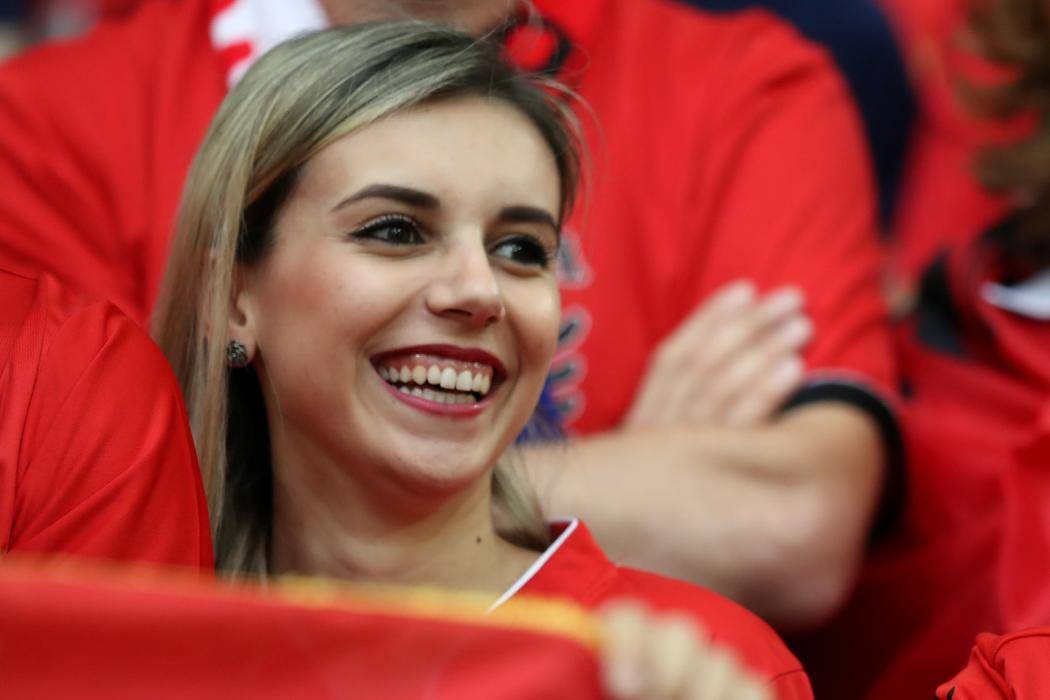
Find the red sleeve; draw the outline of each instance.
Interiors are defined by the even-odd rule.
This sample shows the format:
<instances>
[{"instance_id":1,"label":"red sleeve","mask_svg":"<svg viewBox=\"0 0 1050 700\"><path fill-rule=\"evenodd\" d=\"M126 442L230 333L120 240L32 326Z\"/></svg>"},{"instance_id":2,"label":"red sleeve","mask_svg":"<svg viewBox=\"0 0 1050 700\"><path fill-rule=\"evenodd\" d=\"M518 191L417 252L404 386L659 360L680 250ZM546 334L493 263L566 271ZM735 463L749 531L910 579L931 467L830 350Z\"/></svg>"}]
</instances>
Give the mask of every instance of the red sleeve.
<instances>
[{"instance_id":1,"label":"red sleeve","mask_svg":"<svg viewBox=\"0 0 1050 700\"><path fill-rule=\"evenodd\" d=\"M109 299L133 314L144 304L134 283L141 250L134 242L134 232L141 230L141 210L148 197L148 181L142 168L147 151L142 128L145 103L138 91L133 61L126 56L114 61L119 42L107 52L93 39L66 44L47 45L0 65L0 190L5 194L0 203L0 266L33 276L46 269L68 285L96 297Z\"/></svg>"},{"instance_id":2,"label":"red sleeve","mask_svg":"<svg viewBox=\"0 0 1050 700\"><path fill-rule=\"evenodd\" d=\"M698 161L700 165L693 200L699 202L697 228L708 233L699 240L693 259L705 261L705 274L691 286L696 290L694 304L718 287L736 278L750 278L764 290L787 284L799 286L806 294L806 309L815 324L815 336L804 354L813 380L860 385L887 398L895 385L888 319L881 296L879 276L884 257L876 236L875 188L869 156L852 100L829 58L771 17L755 12L726 25L721 57L710 70L720 76L706 103L711 124Z\"/></svg>"},{"instance_id":3,"label":"red sleeve","mask_svg":"<svg viewBox=\"0 0 1050 700\"><path fill-rule=\"evenodd\" d=\"M33 276L47 270L69 288L93 298L109 300L139 323L147 319L166 263L168 245L185 173L206 128L225 91L224 75L209 42L206 19L211 4L203 0L142 3L127 20L101 23L92 33L72 41L47 43L0 65L0 252L0 267Z\"/></svg>"},{"instance_id":4,"label":"red sleeve","mask_svg":"<svg viewBox=\"0 0 1050 700\"><path fill-rule=\"evenodd\" d=\"M50 281L41 283L48 298L33 322L50 326L41 343L22 342L22 354L13 360L25 364L39 358L26 408L17 466L9 543L10 551L54 552L210 568L212 559L207 511L195 452L176 380L162 354L140 328L109 304L97 303L82 307L56 323L69 303Z\"/></svg>"},{"instance_id":5,"label":"red sleeve","mask_svg":"<svg viewBox=\"0 0 1050 700\"><path fill-rule=\"evenodd\" d=\"M952 679L938 688L936 694L937 700L1023 700L1050 697L1050 665L1046 664L1050 656L1050 628L1038 628L1000 637L989 634L980 635L971 653L967 667Z\"/></svg>"}]
</instances>

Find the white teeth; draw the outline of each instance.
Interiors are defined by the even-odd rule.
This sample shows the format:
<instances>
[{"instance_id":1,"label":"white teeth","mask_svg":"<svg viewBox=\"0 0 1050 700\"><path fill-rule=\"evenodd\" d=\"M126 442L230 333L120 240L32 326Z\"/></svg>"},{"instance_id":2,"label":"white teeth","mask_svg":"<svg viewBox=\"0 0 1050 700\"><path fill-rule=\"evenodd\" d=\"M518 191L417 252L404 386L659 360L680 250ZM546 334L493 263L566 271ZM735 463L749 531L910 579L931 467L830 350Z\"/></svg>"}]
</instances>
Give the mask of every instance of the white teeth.
<instances>
[{"instance_id":1,"label":"white teeth","mask_svg":"<svg viewBox=\"0 0 1050 700\"><path fill-rule=\"evenodd\" d=\"M468 371L464 370L457 375L455 386L456 390L461 391L470 391L472 386L472 374Z\"/></svg>"},{"instance_id":2,"label":"white teeth","mask_svg":"<svg viewBox=\"0 0 1050 700\"><path fill-rule=\"evenodd\" d=\"M437 393L433 390L428 388L422 390L422 398L429 400L434 401Z\"/></svg>"},{"instance_id":3,"label":"white teeth","mask_svg":"<svg viewBox=\"0 0 1050 700\"><path fill-rule=\"evenodd\" d=\"M416 397L423 397L423 391L420 387L415 387L411 389L411 394Z\"/></svg>"},{"instance_id":4,"label":"white teeth","mask_svg":"<svg viewBox=\"0 0 1050 700\"><path fill-rule=\"evenodd\" d=\"M393 384L410 384L409 387L399 387L399 389L417 396L416 387L431 385L445 389L486 395L491 389L492 378L483 372L473 373L469 370L458 371L451 367L442 368L437 365L424 366L416 365L411 368L406 364L399 367L377 367L381 378ZM425 398L446 403L472 403L476 398L472 396L447 395L437 392L435 398L422 394Z\"/></svg>"},{"instance_id":5,"label":"white teeth","mask_svg":"<svg viewBox=\"0 0 1050 700\"><path fill-rule=\"evenodd\" d=\"M402 386L398 388L398 391L408 394L410 391L407 386Z\"/></svg>"}]
</instances>

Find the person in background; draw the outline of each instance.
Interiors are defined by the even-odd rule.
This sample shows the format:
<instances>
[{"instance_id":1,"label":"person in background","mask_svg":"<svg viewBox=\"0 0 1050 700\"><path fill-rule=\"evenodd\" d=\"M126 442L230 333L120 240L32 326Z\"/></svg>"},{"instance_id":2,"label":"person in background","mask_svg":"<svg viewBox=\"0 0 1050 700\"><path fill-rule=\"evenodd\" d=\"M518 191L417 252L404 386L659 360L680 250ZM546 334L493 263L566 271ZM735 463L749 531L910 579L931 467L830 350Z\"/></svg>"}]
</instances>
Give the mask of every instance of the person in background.
<instances>
[{"instance_id":1,"label":"person in background","mask_svg":"<svg viewBox=\"0 0 1050 700\"><path fill-rule=\"evenodd\" d=\"M705 10L725 12L755 7L768 10L787 20L809 39L826 47L848 83L851 93L861 112L878 184L880 221L887 230L893 221L896 199L903 168L907 155L916 107L906 68L894 29L880 4L873 0L689 0L690 4Z\"/></svg>"},{"instance_id":2,"label":"person in background","mask_svg":"<svg viewBox=\"0 0 1050 700\"><path fill-rule=\"evenodd\" d=\"M696 622L781 698L810 698L806 676L770 628L735 604L697 586L614 565L605 558L578 519L548 527L508 462L496 464L533 413L556 345L560 310L554 264L562 224L573 206L579 159L567 109L541 88L562 92L555 83L534 84L499 59L499 45L439 25L414 21L369 23L311 33L277 46L255 63L222 104L188 175L169 267L160 296L154 330L185 391L213 514L219 567L229 575L268 577L294 573L368 583L421 585L480 591L497 607L518 594L563 597L590 609L624 595ZM656 668L671 667L667 687L643 683L619 691L625 697L754 697L763 691L723 657L693 659L688 646L638 651ZM738 681L740 688L720 688L722 670ZM642 641L634 634L624 634L625 647Z\"/></svg>"},{"instance_id":3,"label":"person in background","mask_svg":"<svg viewBox=\"0 0 1050 700\"><path fill-rule=\"evenodd\" d=\"M580 513L617 560L712 586L787 628L816 624L842 605L875 522L890 523L899 499L899 438L892 407L895 379L880 285L873 182L863 138L849 94L825 55L767 13L711 14L666 0L419 3L414 1L152 0L121 23L104 24L83 40L49 45L15 59L0 71L0 260L17 269L47 269L74 286L105 294L139 321L148 317L156 297L181 184L208 122L227 90L266 48L305 29L415 14L502 37L508 53L524 68L559 76L593 106L582 118L598 171L588 205L565 223L558 257L564 311L548 393L572 438L566 446L525 447L525 468L545 514Z\"/></svg>"},{"instance_id":4,"label":"person in background","mask_svg":"<svg viewBox=\"0 0 1050 700\"><path fill-rule=\"evenodd\" d=\"M897 293L897 306L905 313L914 301L923 272L946 246L968 243L1008 214L1015 204L1007 194L986 189L972 167L973 153L990 145L1016 139L1028 128L1027 118L1004 120L977 114L959 101L957 93L959 83L990 79L997 73L994 64L972 51L973 39L969 37L968 18L972 0L882 0L901 38L918 105L913 137L900 186L898 207L891 229L891 277Z\"/></svg>"},{"instance_id":5,"label":"person in background","mask_svg":"<svg viewBox=\"0 0 1050 700\"><path fill-rule=\"evenodd\" d=\"M977 174L987 191L1014 203L1012 210L981 234L947 246L923 274L916 310L901 327L898 341L906 389L907 440L910 464L908 505L900 527L871 558L856 598L817 646L796 649L811 665L816 691L837 698L870 688L870 697L923 697L965 664L968 650L979 633L999 635L1050 624L1050 488L1046 467L1050 462L1050 178L1045 125L1050 83L1045 53L1034 48L1050 45L1045 3L1038 0L999 0L977 6L972 17L971 48L1000 69L993 81L967 84L962 99L980 118L1013 122L1021 116L1031 127L1022 135L973 153ZM993 644L983 637L978 645L983 658L994 660Z\"/></svg>"},{"instance_id":6,"label":"person in background","mask_svg":"<svg viewBox=\"0 0 1050 700\"><path fill-rule=\"evenodd\" d=\"M160 350L134 322L107 303L82 299L45 274L35 278L0 270L0 561L7 554L90 557L114 561L154 563L210 571L213 562L208 516L196 456L178 385Z\"/></svg>"}]
</instances>

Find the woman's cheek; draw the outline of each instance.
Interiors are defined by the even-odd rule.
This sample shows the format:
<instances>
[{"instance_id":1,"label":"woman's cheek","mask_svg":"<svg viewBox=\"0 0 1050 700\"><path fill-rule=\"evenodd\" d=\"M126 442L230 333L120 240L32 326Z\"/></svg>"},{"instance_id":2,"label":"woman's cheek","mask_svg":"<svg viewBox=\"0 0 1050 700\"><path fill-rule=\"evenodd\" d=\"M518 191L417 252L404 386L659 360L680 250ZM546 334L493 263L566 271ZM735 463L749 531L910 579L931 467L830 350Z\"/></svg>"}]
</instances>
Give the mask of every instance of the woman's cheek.
<instances>
[{"instance_id":1,"label":"woman's cheek","mask_svg":"<svg viewBox=\"0 0 1050 700\"><path fill-rule=\"evenodd\" d=\"M539 370L545 376L556 347L561 314L560 305L560 298L556 284L550 279L523 281L516 302L522 320L519 338L524 347L522 349L529 357L530 362L539 366Z\"/></svg>"}]
</instances>

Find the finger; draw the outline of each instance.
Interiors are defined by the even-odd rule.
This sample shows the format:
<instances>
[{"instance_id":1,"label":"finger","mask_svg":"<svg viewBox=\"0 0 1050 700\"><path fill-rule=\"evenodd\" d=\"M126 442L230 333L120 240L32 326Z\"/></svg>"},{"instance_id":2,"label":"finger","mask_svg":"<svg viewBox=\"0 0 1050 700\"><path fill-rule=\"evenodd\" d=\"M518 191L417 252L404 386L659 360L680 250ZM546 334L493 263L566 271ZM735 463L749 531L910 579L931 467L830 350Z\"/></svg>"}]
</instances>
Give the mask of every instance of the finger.
<instances>
[{"instance_id":1,"label":"finger","mask_svg":"<svg viewBox=\"0 0 1050 700\"><path fill-rule=\"evenodd\" d=\"M703 662L694 666L687 695L690 700L721 700L726 692L732 688L737 674L734 661L728 653L721 649L709 646L700 656Z\"/></svg>"},{"instance_id":2,"label":"finger","mask_svg":"<svg viewBox=\"0 0 1050 700\"><path fill-rule=\"evenodd\" d=\"M754 334L761 331L767 314L779 312L782 302L771 305L756 303L735 309L725 306L705 319L705 324L695 326L693 335L686 337L675 353L681 358L675 365L676 369L662 397L670 421L686 420L691 408L694 412L694 418L707 418L707 412L701 409L707 404L707 391L720 366L749 345Z\"/></svg>"},{"instance_id":3,"label":"finger","mask_svg":"<svg viewBox=\"0 0 1050 700\"><path fill-rule=\"evenodd\" d=\"M661 345L661 351L674 358L678 358L687 363L698 345L711 331L712 326L716 327L723 322L752 307L757 301L757 290L749 280L737 280L721 288L700 303L692 313L683 320Z\"/></svg>"},{"instance_id":4,"label":"finger","mask_svg":"<svg viewBox=\"0 0 1050 700\"><path fill-rule=\"evenodd\" d=\"M727 320L718 328L712 330L702 343L702 349L694 350L694 356L697 366L707 370L713 370L729 363L739 352L750 347L772 329L780 327L784 322L801 316L804 299L802 293L794 288L784 288L771 293L749 309L735 318Z\"/></svg>"},{"instance_id":5,"label":"finger","mask_svg":"<svg viewBox=\"0 0 1050 700\"><path fill-rule=\"evenodd\" d=\"M647 635L647 617L643 610L635 604L619 603L607 607L599 612L599 626L601 645L601 668L604 685L609 696L618 700L631 700L642 697L646 684L644 665L642 653Z\"/></svg>"},{"instance_id":6,"label":"finger","mask_svg":"<svg viewBox=\"0 0 1050 700\"><path fill-rule=\"evenodd\" d=\"M694 356L703 338L711 333L713 328L741 313L754 303L756 292L753 284L745 280L739 280L724 287L697 308L654 352L641 387L625 421L630 426L661 423L681 417L681 400L688 395L676 390L691 366L695 364Z\"/></svg>"},{"instance_id":7,"label":"finger","mask_svg":"<svg viewBox=\"0 0 1050 700\"><path fill-rule=\"evenodd\" d=\"M706 408L723 423L748 420L754 416L767 417L777 408L785 393L793 389L800 379L803 366L800 355L802 346L813 336L813 323L803 316L795 316L781 324L763 338L757 340L728 366L716 374L709 389Z\"/></svg>"},{"instance_id":8,"label":"finger","mask_svg":"<svg viewBox=\"0 0 1050 700\"><path fill-rule=\"evenodd\" d=\"M785 287L770 293L759 303L753 303L753 289L747 282L731 285L691 318L661 349L647 372L646 381L625 422L628 427L692 420L696 422L711 422L722 407L710 398L712 386L717 386L724 371L722 366L731 362L734 357L751 349L758 341L757 337L768 333L770 327L798 315L804 300L801 290L791 287ZM805 340L793 340L796 345Z\"/></svg>"},{"instance_id":9,"label":"finger","mask_svg":"<svg viewBox=\"0 0 1050 700\"><path fill-rule=\"evenodd\" d=\"M770 420L789 398L802 385L805 367L804 362L798 357L790 356L777 361L772 370L757 385L750 388L745 396L739 397L727 412L723 421L724 425L735 427L743 427L752 426Z\"/></svg>"},{"instance_id":10,"label":"finger","mask_svg":"<svg viewBox=\"0 0 1050 700\"><path fill-rule=\"evenodd\" d=\"M772 700L773 694L766 684L761 681L745 678L738 692L732 696L735 700Z\"/></svg>"},{"instance_id":11,"label":"finger","mask_svg":"<svg viewBox=\"0 0 1050 700\"><path fill-rule=\"evenodd\" d=\"M712 420L719 410L712 401L712 388L725 381L726 368L735 368L748 353L765 351L763 340L772 337L774 346L782 341L778 334L770 335L771 330L782 326L790 327L789 320L801 318L802 295L796 288L785 288L770 294L758 304L732 318L724 320L717 328L713 328L706 340L695 349L693 366L680 373L681 378L671 392L671 401L679 405L691 399L692 419L703 423Z\"/></svg>"},{"instance_id":12,"label":"finger","mask_svg":"<svg viewBox=\"0 0 1050 700\"><path fill-rule=\"evenodd\" d=\"M678 617L669 617L660 621L655 625L650 641L646 646L646 665L647 669L649 697L662 698L678 698L685 691L700 648L696 627L689 619Z\"/></svg>"},{"instance_id":13,"label":"finger","mask_svg":"<svg viewBox=\"0 0 1050 700\"><path fill-rule=\"evenodd\" d=\"M752 403L755 396L768 384L772 383L776 389L783 387L785 382L795 381L802 366L799 352L812 335L812 324L806 317L798 315L791 318L761 338L756 339L726 366L714 374L703 404L698 403L695 408L694 420L708 420L717 419L724 423L740 403ZM764 405L758 404L755 409L762 409ZM777 403L767 409L775 410Z\"/></svg>"}]
</instances>

